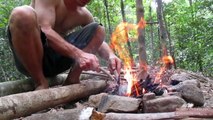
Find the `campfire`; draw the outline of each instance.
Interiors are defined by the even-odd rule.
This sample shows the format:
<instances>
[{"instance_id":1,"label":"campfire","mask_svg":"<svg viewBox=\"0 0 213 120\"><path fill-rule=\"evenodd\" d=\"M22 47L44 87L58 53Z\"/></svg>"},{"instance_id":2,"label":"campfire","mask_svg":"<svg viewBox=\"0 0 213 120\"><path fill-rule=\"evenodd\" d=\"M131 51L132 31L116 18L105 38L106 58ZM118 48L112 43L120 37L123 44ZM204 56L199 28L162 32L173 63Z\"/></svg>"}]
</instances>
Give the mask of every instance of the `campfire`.
<instances>
[{"instance_id":1,"label":"campfire","mask_svg":"<svg viewBox=\"0 0 213 120\"><path fill-rule=\"evenodd\" d=\"M135 97L140 97L144 94L149 92L153 92L157 95L161 95L165 92L167 91L166 88L163 83L162 78L163 73L167 70L167 65L169 64L173 64L174 62L173 58L170 56L164 56L161 61L162 65L162 67L154 76L156 77L151 77L149 74L147 69L142 69L144 68L148 68L148 66L144 65L141 66L145 66L141 69L143 70L137 70L133 69L134 61L129 55L129 51L127 49L126 44L129 38L128 36L128 32L131 31L137 31L139 27L141 29L145 28L146 24L146 22L142 17L138 25L134 24L130 24L126 22L124 22L120 23L112 34L111 41L111 46L116 52L123 61L124 65L123 76L124 81L121 82L122 84L117 85L117 88L115 88L114 92L124 96ZM118 90L118 92L115 91Z\"/></svg>"}]
</instances>

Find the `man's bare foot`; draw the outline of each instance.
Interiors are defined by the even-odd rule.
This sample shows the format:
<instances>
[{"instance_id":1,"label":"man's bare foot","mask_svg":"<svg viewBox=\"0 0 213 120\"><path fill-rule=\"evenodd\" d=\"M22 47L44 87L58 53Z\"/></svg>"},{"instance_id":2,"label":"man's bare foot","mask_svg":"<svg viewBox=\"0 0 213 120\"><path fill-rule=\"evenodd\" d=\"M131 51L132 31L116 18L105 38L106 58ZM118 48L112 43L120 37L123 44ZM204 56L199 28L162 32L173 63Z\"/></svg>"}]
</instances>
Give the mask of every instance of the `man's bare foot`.
<instances>
[{"instance_id":1,"label":"man's bare foot","mask_svg":"<svg viewBox=\"0 0 213 120\"><path fill-rule=\"evenodd\" d=\"M82 71L82 69L80 69L78 65L74 65L73 69L70 69L69 73L64 83L62 84L65 85L76 84L80 83L80 75Z\"/></svg>"},{"instance_id":2,"label":"man's bare foot","mask_svg":"<svg viewBox=\"0 0 213 120\"><path fill-rule=\"evenodd\" d=\"M68 76L64 83L63 84L63 85L67 85L76 84L80 83L80 82L79 78L74 78L76 77L72 78L74 77L71 78Z\"/></svg>"},{"instance_id":3,"label":"man's bare foot","mask_svg":"<svg viewBox=\"0 0 213 120\"><path fill-rule=\"evenodd\" d=\"M35 90L47 89L49 86L48 82L49 81L46 80L42 81L42 83L38 85L37 83L36 88Z\"/></svg>"},{"instance_id":4,"label":"man's bare foot","mask_svg":"<svg viewBox=\"0 0 213 120\"><path fill-rule=\"evenodd\" d=\"M48 87L48 85L39 85L41 86L37 86L35 90L40 90L49 88Z\"/></svg>"}]
</instances>

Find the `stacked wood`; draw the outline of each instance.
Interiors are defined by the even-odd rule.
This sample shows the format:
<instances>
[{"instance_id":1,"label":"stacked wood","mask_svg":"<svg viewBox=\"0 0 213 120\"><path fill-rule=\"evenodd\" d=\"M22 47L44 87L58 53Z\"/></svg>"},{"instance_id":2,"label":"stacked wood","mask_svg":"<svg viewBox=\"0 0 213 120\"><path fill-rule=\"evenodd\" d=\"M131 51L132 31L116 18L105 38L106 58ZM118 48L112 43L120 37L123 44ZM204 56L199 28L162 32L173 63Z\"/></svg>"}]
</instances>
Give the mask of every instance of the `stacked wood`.
<instances>
[{"instance_id":1,"label":"stacked wood","mask_svg":"<svg viewBox=\"0 0 213 120\"><path fill-rule=\"evenodd\" d=\"M103 91L106 87L106 82L101 80L97 81L91 80L86 80L88 81L83 81L79 84L75 84L67 86L54 88L41 90L30 92L23 93L6 96L0 98L0 119L11 119L25 116L30 115L39 111L62 104L72 101L87 97L90 95L99 93Z\"/></svg>"}]
</instances>

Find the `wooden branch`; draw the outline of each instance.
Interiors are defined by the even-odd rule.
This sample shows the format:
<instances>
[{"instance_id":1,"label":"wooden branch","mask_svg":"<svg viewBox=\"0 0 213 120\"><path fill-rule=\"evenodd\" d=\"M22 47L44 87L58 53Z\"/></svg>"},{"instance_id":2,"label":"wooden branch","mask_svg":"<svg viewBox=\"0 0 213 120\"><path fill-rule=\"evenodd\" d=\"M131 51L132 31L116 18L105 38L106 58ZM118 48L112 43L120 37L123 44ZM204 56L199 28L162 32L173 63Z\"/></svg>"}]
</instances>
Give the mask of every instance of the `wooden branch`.
<instances>
[{"instance_id":1,"label":"wooden branch","mask_svg":"<svg viewBox=\"0 0 213 120\"><path fill-rule=\"evenodd\" d=\"M108 78L108 75L100 73L93 72L83 71L82 74L86 74L91 75L98 76L106 78Z\"/></svg>"},{"instance_id":2,"label":"wooden branch","mask_svg":"<svg viewBox=\"0 0 213 120\"><path fill-rule=\"evenodd\" d=\"M90 75L99 76L105 78L109 78L109 77L109 75L104 74L100 73L93 72L83 71L82 74L86 74ZM122 80L127 80L122 76L119 78ZM112 77L114 76L111 75L110 76L111 76L110 78L110 80L115 80L113 79L115 78L112 79L111 77ZM108 72L108 74L109 74L109 73Z\"/></svg>"},{"instance_id":3,"label":"wooden branch","mask_svg":"<svg viewBox=\"0 0 213 120\"><path fill-rule=\"evenodd\" d=\"M87 97L92 94L96 94L102 92L106 87L106 81L100 80L96 81L88 80L87 81L83 81L79 84L75 84L67 86L55 88L40 90L31 92L23 93L7 96L1 97L0 100L0 119L11 119L26 116L39 111L52 107L72 101Z\"/></svg>"},{"instance_id":4,"label":"wooden branch","mask_svg":"<svg viewBox=\"0 0 213 120\"><path fill-rule=\"evenodd\" d=\"M181 109L177 109L176 114L178 116L186 116L200 118L213 118L213 109L211 108L179 108Z\"/></svg>"},{"instance_id":5,"label":"wooden branch","mask_svg":"<svg viewBox=\"0 0 213 120\"><path fill-rule=\"evenodd\" d=\"M44 113L34 114L25 118L20 119L22 120L78 120L79 116L80 118L80 114L82 110L83 109L69 109L71 110L66 110L50 113ZM88 119L89 120L89 116Z\"/></svg>"},{"instance_id":6,"label":"wooden branch","mask_svg":"<svg viewBox=\"0 0 213 120\"><path fill-rule=\"evenodd\" d=\"M34 114L25 118L20 119L23 120L78 120L79 117L82 110L80 109L72 109L68 110L65 110L52 113L44 113Z\"/></svg>"},{"instance_id":7,"label":"wooden branch","mask_svg":"<svg viewBox=\"0 0 213 120\"><path fill-rule=\"evenodd\" d=\"M125 113L107 113L104 119L102 120L160 120L167 119L171 118L172 119L176 118L176 116L174 112L170 112L172 113L151 113L141 114Z\"/></svg>"},{"instance_id":8,"label":"wooden branch","mask_svg":"<svg viewBox=\"0 0 213 120\"><path fill-rule=\"evenodd\" d=\"M78 108L65 110L61 111L57 111L53 113L44 113L34 114L25 118L22 118L22 120L103 120L103 119L105 115L102 113L97 112L93 109L95 108Z\"/></svg>"},{"instance_id":9,"label":"wooden branch","mask_svg":"<svg viewBox=\"0 0 213 120\"><path fill-rule=\"evenodd\" d=\"M103 73L107 74L112 81L116 81L115 78L112 78L114 77L103 68L100 68L100 69Z\"/></svg>"}]
</instances>

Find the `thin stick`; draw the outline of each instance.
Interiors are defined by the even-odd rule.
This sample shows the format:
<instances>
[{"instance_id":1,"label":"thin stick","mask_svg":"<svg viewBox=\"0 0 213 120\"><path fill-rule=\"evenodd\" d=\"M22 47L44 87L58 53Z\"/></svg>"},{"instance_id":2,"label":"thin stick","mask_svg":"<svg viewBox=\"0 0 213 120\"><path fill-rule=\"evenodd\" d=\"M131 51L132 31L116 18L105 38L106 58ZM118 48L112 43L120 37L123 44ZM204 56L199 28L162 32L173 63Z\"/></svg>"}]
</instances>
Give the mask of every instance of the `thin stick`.
<instances>
[{"instance_id":1,"label":"thin stick","mask_svg":"<svg viewBox=\"0 0 213 120\"><path fill-rule=\"evenodd\" d=\"M107 75L108 75L108 76L112 81L116 81L114 77L104 69L100 67L100 70Z\"/></svg>"},{"instance_id":2,"label":"thin stick","mask_svg":"<svg viewBox=\"0 0 213 120\"><path fill-rule=\"evenodd\" d=\"M95 75L95 76L106 77L108 78L108 75L103 74L94 72L83 71L82 74Z\"/></svg>"}]
</instances>

